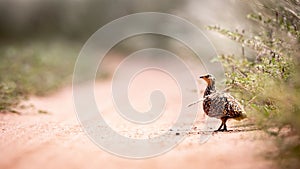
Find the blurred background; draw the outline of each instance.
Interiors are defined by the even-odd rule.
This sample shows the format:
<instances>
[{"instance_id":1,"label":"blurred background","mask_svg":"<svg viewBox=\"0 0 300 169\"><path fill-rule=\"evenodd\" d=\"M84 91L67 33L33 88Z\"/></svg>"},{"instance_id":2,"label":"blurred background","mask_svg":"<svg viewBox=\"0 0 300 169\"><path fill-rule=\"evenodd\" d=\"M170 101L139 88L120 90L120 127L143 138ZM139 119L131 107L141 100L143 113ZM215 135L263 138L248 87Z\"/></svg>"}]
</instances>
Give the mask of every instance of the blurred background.
<instances>
[{"instance_id":1,"label":"blurred background","mask_svg":"<svg viewBox=\"0 0 300 169\"><path fill-rule=\"evenodd\" d=\"M156 0L151 1L129 0L47 0L0 0L0 80L2 88L6 86L14 97L17 93L43 95L48 93L67 83L70 84L71 77L76 59L82 46L93 33L106 24L120 17L139 12L163 12L173 14L184 18L196 25L204 32L216 47L217 51L221 53L229 51L232 53L241 53L241 47L230 40L214 32L205 30L206 25L222 25L229 28L238 29L248 25L249 20L246 20L246 14L251 10L251 6L244 1L230 0L204 1L190 0L186 1L176 0L166 0L162 1ZM111 50L114 53L118 53L118 56L125 56L139 49L150 47L166 48L169 50L178 50L173 53L179 53L179 55L191 56L194 54L181 44L170 38L161 36L148 34L129 38L121 42ZM107 73L102 73L99 77L108 77ZM157 27L161 26L157 23Z\"/></svg>"},{"instance_id":2,"label":"blurred background","mask_svg":"<svg viewBox=\"0 0 300 169\"><path fill-rule=\"evenodd\" d=\"M25 1L19 0L2 0L0 8L1 13L0 20L1 24L0 33L2 40L15 40L17 41L36 38L41 39L50 39L60 38L75 41L84 41L94 32L107 23L120 17L134 13L143 12L164 12L174 14L188 19L201 26L208 24L225 24L233 28L238 28L240 21L244 19L249 10L250 5L245 2L233 0L227 0L223 1L219 0L213 2L192 0L184 1L177 0L173 1L170 0L162 1L155 0L150 2L146 1L128 0L88 0L84 1L80 0L66 0L62 1L56 0L29 0Z\"/></svg>"},{"instance_id":3,"label":"blurred background","mask_svg":"<svg viewBox=\"0 0 300 169\"><path fill-rule=\"evenodd\" d=\"M215 48L226 68L227 78L226 84L231 87L236 97L240 99L257 124L258 128L267 132L277 143L278 153L272 153L278 161L282 163L283 168L299 168L300 146L300 114L299 96L300 86L299 71L300 13L300 0L257 0L253 1L237 0L154 0L148 1L142 0L0 0L0 112L16 112L14 108L23 100L33 95L44 96L49 94L64 86L70 86L75 62L80 50L91 35L104 25L123 16L140 12L162 12L176 15L185 19L202 29ZM169 50L180 56L186 61L196 56L188 48L173 39L163 36L147 34L131 37L122 41L111 50L104 70L97 76L100 80L110 78L117 63L136 50L147 48L160 48ZM191 61L196 65L200 63ZM284 161L291 158L291 161ZM155 26L160 27L159 23Z\"/></svg>"}]
</instances>

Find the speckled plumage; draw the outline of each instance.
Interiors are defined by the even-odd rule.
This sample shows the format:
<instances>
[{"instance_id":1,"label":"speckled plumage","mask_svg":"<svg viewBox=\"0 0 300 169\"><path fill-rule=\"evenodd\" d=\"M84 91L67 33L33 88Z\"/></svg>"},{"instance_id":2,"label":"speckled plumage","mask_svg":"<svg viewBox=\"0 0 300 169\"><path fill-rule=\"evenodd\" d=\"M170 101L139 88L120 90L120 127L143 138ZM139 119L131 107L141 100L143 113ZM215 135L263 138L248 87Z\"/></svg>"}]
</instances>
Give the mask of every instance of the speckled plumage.
<instances>
[{"instance_id":1,"label":"speckled plumage","mask_svg":"<svg viewBox=\"0 0 300 169\"><path fill-rule=\"evenodd\" d=\"M221 92L216 91L215 86L215 78L211 75L209 74L207 75L199 77L203 79L207 82L208 85L204 93L203 109L206 115L210 116L211 117L217 118L222 120L222 124L221 125L217 131L227 131L226 120L232 118L238 120L240 120L246 117L245 111L244 110L241 104L232 96L229 93Z\"/></svg>"}]
</instances>

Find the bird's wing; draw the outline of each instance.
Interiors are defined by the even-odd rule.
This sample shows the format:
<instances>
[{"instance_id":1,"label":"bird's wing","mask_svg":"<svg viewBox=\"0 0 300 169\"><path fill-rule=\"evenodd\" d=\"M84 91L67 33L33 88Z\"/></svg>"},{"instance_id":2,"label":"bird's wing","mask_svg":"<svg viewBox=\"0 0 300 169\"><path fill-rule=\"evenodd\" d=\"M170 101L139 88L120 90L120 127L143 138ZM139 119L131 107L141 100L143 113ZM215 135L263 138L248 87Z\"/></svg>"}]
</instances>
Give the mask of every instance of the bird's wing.
<instances>
[{"instance_id":1,"label":"bird's wing","mask_svg":"<svg viewBox=\"0 0 300 169\"><path fill-rule=\"evenodd\" d=\"M242 105L232 96L228 93L224 93L224 97L228 98L227 99L227 104L226 104L224 113L225 115L233 118L238 117L239 117L245 114L245 112Z\"/></svg>"},{"instance_id":2,"label":"bird's wing","mask_svg":"<svg viewBox=\"0 0 300 169\"><path fill-rule=\"evenodd\" d=\"M241 116L244 111L243 108L239 102L232 96L228 93L218 92L217 93L211 94L207 99L207 104L209 104L209 110L206 112L210 112L207 114L212 117L220 118L225 116L233 118Z\"/></svg>"},{"instance_id":3,"label":"bird's wing","mask_svg":"<svg viewBox=\"0 0 300 169\"><path fill-rule=\"evenodd\" d=\"M204 106L204 108L206 108L207 115L211 117L220 118L224 116L224 111L226 103L226 98L223 93L214 93L210 95L209 95L205 101Z\"/></svg>"}]
</instances>

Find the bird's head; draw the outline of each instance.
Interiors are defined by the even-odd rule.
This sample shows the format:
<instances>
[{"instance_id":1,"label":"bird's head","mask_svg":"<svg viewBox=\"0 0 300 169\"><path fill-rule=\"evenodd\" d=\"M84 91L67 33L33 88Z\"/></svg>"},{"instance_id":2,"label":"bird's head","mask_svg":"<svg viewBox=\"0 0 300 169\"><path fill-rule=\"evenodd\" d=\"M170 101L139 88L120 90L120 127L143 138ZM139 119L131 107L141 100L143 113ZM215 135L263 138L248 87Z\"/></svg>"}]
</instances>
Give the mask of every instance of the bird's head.
<instances>
[{"instance_id":1,"label":"bird's head","mask_svg":"<svg viewBox=\"0 0 300 169\"><path fill-rule=\"evenodd\" d=\"M208 74L200 76L200 78L206 81L208 85L214 85L215 81L215 77L214 76L210 74Z\"/></svg>"}]
</instances>

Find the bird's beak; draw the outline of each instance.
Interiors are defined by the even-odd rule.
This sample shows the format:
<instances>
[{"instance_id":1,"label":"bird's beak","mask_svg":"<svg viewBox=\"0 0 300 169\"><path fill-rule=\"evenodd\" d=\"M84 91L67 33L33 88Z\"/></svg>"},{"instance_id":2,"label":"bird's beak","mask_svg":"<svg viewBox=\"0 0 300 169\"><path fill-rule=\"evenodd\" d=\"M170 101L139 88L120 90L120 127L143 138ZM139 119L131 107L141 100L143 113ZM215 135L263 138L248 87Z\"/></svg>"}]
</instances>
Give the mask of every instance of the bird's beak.
<instances>
[{"instance_id":1,"label":"bird's beak","mask_svg":"<svg viewBox=\"0 0 300 169\"><path fill-rule=\"evenodd\" d=\"M204 78L204 76L200 76L199 78Z\"/></svg>"}]
</instances>

